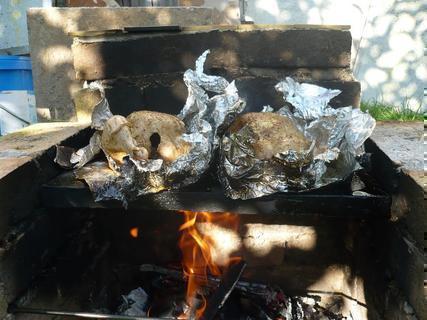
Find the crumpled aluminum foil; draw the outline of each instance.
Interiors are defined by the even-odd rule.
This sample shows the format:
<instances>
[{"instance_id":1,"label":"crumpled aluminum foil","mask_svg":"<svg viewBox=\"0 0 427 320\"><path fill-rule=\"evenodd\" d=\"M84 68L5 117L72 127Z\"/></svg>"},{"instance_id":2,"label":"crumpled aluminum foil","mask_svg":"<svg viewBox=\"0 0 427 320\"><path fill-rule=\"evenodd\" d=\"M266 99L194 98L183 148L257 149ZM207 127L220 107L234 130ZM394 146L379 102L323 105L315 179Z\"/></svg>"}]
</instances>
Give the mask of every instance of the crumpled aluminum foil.
<instances>
[{"instance_id":1,"label":"crumpled aluminum foil","mask_svg":"<svg viewBox=\"0 0 427 320\"><path fill-rule=\"evenodd\" d=\"M375 121L370 115L350 106L334 109L328 105L329 101L341 91L323 88L315 85L297 82L288 77L284 81L280 82L275 86L276 90L283 93L286 105L275 112L290 119L312 144L308 149L302 152L291 150L276 154L272 159L264 160L256 159L250 147L252 137L250 131L245 127L235 133L227 133L223 136L220 146L219 178L224 188L226 195L234 199L247 199L260 197L278 192L297 191L304 191L321 187L334 182L342 180L361 167L355 158L363 153L363 143L372 133L375 126ZM271 106L265 106L261 112L273 112Z\"/></svg>"},{"instance_id":2,"label":"crumpled aluminum foil","mask_svg":"<svg viewBox=\"0 0 427 320\"><path fill-rule=\"evenodd\" d=\"M213 153L217 149L219 142L218 134L224 130L237 114L243 110L245 105L238 95L234 82L230 83L222 77L208 75L203 72L203 67L209 50L207 50L197 59L195 70L187 70L184 74L184 81L188 89L188 96L184 107L178 116L185 123L186 133L180 138L191 143L192 147L189 153L168 164L161 159L138 160L128 157L122 165L116 164L113 159L104 152L110 165L116 171L106 174L106 164L96 163L84 166L101 149L100 136L104 124L112 115L102 89L100 88L103 98L95 108L92 117L92 127L98 130L91 139L89 145L79 150L73 154L70 160L76 169L76 176L86 181L94 195L96 201L115 199L120 200L126 205L127 201L135 198L140 195L158 192L162 190L179 188L196 182L209 167ZM211 97L208 96L208 91L216 94ZM96 88L100 85L95 83Z\"/></svg>"}]
</instances>

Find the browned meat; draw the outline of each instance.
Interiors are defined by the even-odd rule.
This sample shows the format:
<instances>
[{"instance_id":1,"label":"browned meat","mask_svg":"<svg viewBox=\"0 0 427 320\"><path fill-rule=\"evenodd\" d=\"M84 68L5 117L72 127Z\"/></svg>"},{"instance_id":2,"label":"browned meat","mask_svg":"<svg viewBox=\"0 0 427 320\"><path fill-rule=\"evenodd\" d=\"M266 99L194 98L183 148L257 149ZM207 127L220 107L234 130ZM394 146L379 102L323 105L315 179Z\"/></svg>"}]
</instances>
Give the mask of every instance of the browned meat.
<instances>
[{"instance_id":1,"label":"browned meat","mask_svg":"<svg viewBox=\"0 0 427 320\"><path fill-rule=\"evenodd\" d=\"M286 117L279 114L267 112L261 112L259 113L247 113L236 118L229 128L229 132L234 133L246 126L251 132L253 141L250 147L254 150L255 156L259 159L271 159L275 154L289 150L293 150L300 152L310 147L310 141L305 138L301 131L297 129L291 120Z\"/></svg>"},{"instance_id":2,"label":"browned meat","mask_svg":"<svg viewBox=\"0 0 427 320\"><path fill-rule=\"evenodd\" d=\"M191 148L190 144L182 140L181 136L185 131L185 126L183 122L175 116L158 112L146 111L139 111L131 114L126 118L119 116L114 116L108 120L103 131L101 139L101 143L103 150L109 154L116 162L122 163L124 156L129 155L137 159L144 160L151 158L160 158L167 162L173 162L179 157L186 154Z\"/></svg>"}]
</instances>

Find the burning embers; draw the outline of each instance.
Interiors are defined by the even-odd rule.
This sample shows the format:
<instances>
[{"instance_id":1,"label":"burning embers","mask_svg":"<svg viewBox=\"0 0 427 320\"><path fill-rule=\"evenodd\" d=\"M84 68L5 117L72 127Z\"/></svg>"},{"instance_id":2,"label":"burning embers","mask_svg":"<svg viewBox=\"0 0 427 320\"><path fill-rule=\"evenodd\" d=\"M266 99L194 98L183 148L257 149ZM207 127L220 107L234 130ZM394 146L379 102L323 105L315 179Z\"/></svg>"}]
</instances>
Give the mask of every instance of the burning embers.
<instances>
[{"instance_id":1,"label":"burning embers","mask_svg":"<svg viewBox=\"0 0 427 320\"><path fill-rule=\"evenodd\" d=\"M180 318L185 319L194 317L198 320L205 311L207 303L204 290L208 284L208 270L211 275L217 277L222 276L225 270L232 264L240 261L241 257L233 256L231 251L225 254L220 254L219 250L218 241L226 241L228 232L224 232L225 236L214 239L208 235L204 234L202 230L208 230L214 227L227 229L237 232L238 224L238 216L230 213L215 213L203 212L181 211L185 218L185 222L181 225L179 230L182 232L179 242L179 246L182 252L182 262L184 274L187 279L187 283L186 300L188 308Z\"/></svg>"}]
</instances>

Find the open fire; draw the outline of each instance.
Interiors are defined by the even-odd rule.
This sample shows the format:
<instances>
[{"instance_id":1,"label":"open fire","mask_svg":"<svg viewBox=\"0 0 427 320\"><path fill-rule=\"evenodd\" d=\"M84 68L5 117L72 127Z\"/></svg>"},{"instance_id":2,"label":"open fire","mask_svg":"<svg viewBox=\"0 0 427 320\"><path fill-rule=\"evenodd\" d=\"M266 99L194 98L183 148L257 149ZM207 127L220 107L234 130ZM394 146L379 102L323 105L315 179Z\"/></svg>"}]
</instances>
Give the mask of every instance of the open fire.
<instances>
[{"instance_id":1,"label":"open fire","mask_svg":"<svg viewBox=\"0 0 427 320\"><path fill-rule=\"evenodd\" d=\"M230 264L240 261L240 257L230 255L221 259L215 259L218 249L216 244L218 240L202 233L197 227L205 225L208 229L214 225L217 227L223 227L237 232L238 224L238 216L227 212L223 213L196 212L188 211L179 211L185 216L185 222L181 225L179 229L182 233L179 242L179 246L182 252L182 262L184 274L187 279L186 302L188 306L187 311L179 318L186 319L194 315L196 319L200 318L206 307L206 300L203 289L208 283L208 271L212 276L220 277Z\"/></svg>"}]
</instances>

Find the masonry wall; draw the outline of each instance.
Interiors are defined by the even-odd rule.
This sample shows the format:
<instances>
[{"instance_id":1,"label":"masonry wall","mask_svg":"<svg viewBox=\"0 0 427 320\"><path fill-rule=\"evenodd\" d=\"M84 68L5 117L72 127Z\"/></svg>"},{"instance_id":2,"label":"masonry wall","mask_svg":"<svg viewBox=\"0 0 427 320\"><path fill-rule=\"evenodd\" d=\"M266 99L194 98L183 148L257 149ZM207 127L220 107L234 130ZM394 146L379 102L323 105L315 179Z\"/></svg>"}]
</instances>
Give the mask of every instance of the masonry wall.
<instances>
[{"instance_id":1,"label":"masonry wall","mask_svg":"<svg viewBox=\"0 0 427 320\"><path fill-rule=\"evenodd\" d=\"M178 25L182 26L226 23L210 8L43 8L31 8L28 12L29 39L33 64L33 72L37 109L40 120L73 120L75 115L72 100L73 94L83 86L83 82L76 80L71 49L72 37L68 33L77 31L119 29L125 27L157 26L162 25Z\"/></svg>"},{"instance_id":2,"label":"masonry wall","mask_svg":"<svg viewBox=\"0 0 427 320\"><path fill-rule=\"evenodd\" d=\"M424 46L426 39L426 26L427 12L425 2L414 0L386 0L382 1L366 0L291 0L285 1L275 0L245 0L244 18L259 23L267 23L292 24L296 23L313 24L350 24L353 39L352 66L356 79L361 82L362 90L362 101L377 100L396 106L409 106L413 109L420 108L423 98L423 88L427 78L424 54Z\"/></svg>"}]
</instances>

